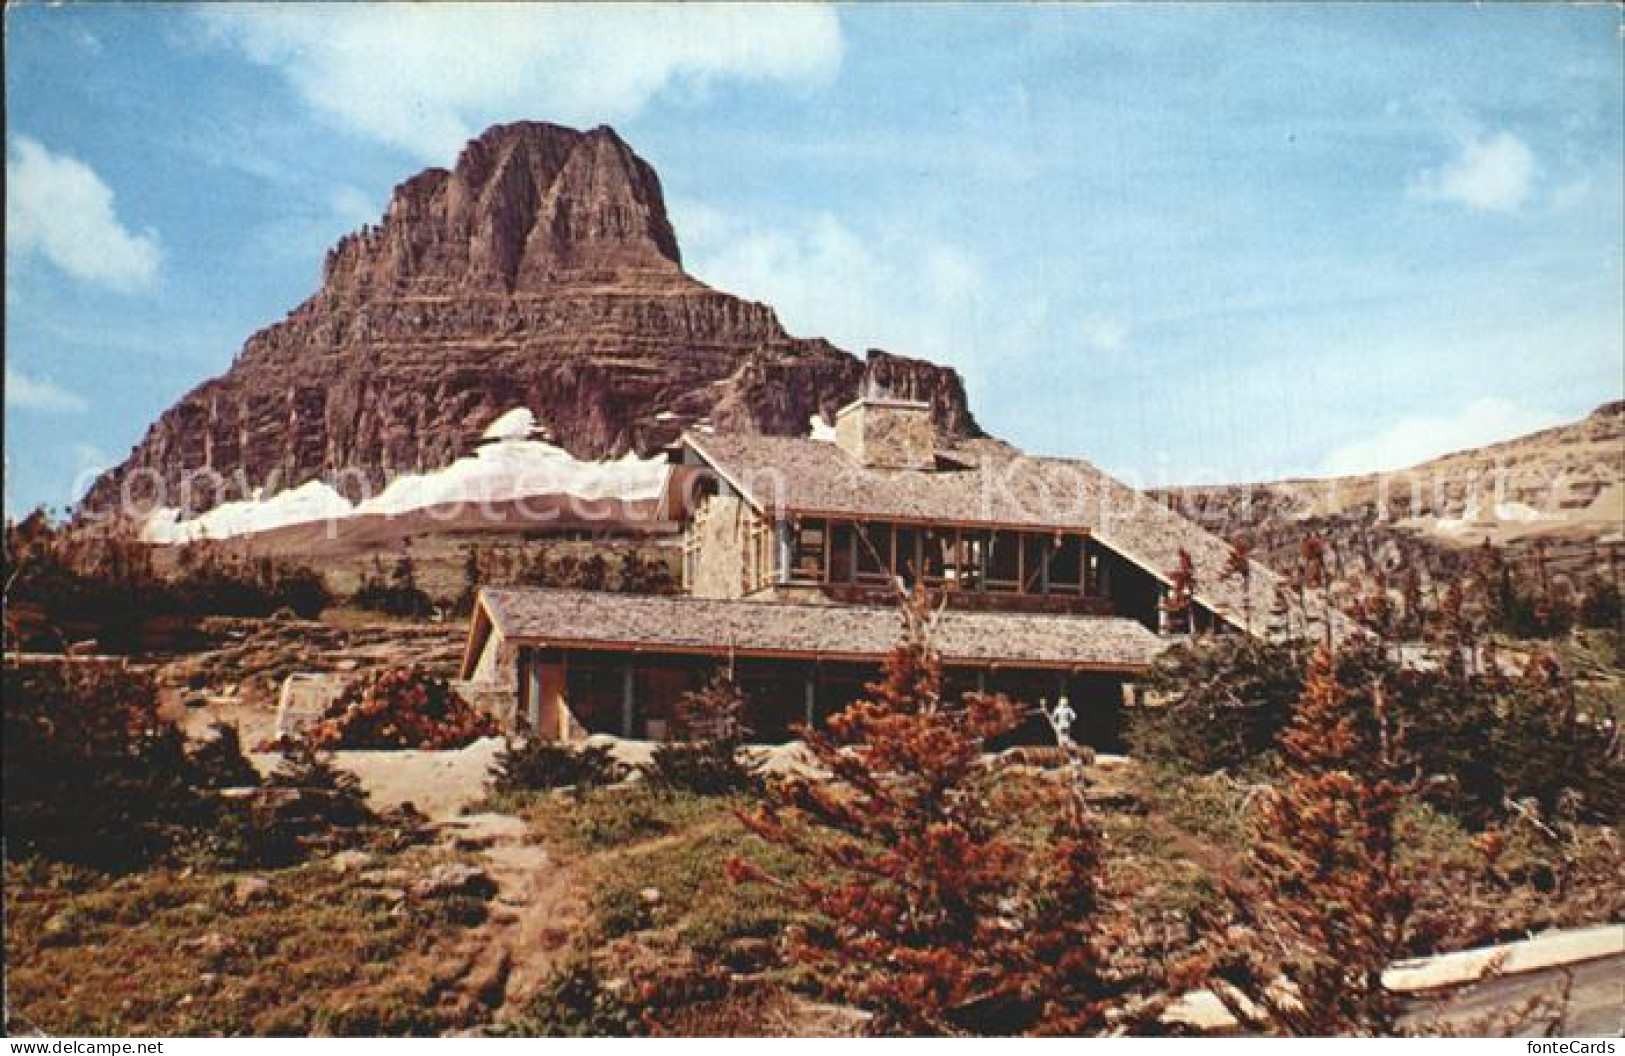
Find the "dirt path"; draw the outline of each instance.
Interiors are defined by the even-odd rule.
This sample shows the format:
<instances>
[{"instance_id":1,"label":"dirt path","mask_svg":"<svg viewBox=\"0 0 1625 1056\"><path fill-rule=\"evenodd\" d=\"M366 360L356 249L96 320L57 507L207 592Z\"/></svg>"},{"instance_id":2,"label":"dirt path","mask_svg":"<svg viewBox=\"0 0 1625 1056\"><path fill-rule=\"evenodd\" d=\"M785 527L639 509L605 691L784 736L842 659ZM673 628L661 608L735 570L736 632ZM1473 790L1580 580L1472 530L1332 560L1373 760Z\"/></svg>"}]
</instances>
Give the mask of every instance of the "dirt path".
<instances>
[{"instance_id":1,"label":"dirt path","mask_svg":"<svg viewBox=\"0 0 1625 1056\"><path fill-rule=\"evenodd\" d=\"M463 988L475 999L496 1011L496 1019L509 1019L518 1014L551 973L574 934L590 922L589 896L578 869L558 859L536 841L526 821L513 815L486 813L466 815L441 823L441 831L455 848L479 854L496 890L489 919L465 938L470 965Z\"/></svg>"}]
</instances>

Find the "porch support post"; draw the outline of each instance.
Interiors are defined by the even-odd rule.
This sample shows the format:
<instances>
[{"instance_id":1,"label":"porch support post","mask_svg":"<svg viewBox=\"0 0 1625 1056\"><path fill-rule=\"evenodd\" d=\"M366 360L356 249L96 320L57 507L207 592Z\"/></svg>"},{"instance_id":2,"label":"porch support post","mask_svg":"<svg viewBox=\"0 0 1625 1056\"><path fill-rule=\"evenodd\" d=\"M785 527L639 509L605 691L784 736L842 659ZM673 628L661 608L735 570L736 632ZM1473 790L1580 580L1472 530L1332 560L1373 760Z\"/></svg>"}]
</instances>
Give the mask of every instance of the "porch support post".
<instances>
[{"instance_id":1,"label":"porch support post","mask_svg":"<svg viewBox=\"0 0 1625 1056\"><path fill-rule=\"evenodd\" d=\"M526 649L521 653L522 661L526 666L527 691L526 706L526 718L527 732L532 736L540 735L542 682L540 665L536 655L532 650Z\"/></svg>"},{"instance_id":2,"label":"porch support post","mask_svg":"<svg viewBox=\"0 0 1625 1056\"><path fill-rule=\"evenodd\" d=\"M623 737L629 739L633 737L634 721L634 669L632 661L628 661L623 665L622 674L621 731Z\"/></svg>"},{"instance_id":3,"label":"porch support post","mask_svg":"<svg viewBox=\"0 0 1625 1056\"><path fill-rule=\"evenodd\" d=\"M804 683L804 723L809 729L813 727L816 717L816 667L809 670Z\"/></svg>"},{"instance_id":4,"label":"porch support post","mask_svg":"<svg viewBox=\"0 0 1625 1056\"><path fill-rule=\"evenodd\" d=\"M527 689L525 656L527 651L526 647L518 647L514 653L514 663L512 687L514 694L514 704L512 712L505 717L505 721L517 727L523 715L525 695Z\"/></svg>"},{"instance_id":5,"label":"porch support post","mask_svg":"<svg viewBox=\"0 0 1625 1056\"><path fill-rule=\"evenodd\" d=\"M781 585L787 584L790 578L792 559L792 534L794 530L793 522L787 516L776 521L777 557L776 582Z\"/></svg>"},{"instance_id":6,"label":"porch support post","mask_svg":"<svg viewBox=\"0 0 1625 1056\"><path fill-rule=\"evenodd\" d=\"M557 739L564 743L571 739L570 711L569 702L570 696L569 689L570 655L568 650L560 650L560 693L557 720Z\"/></svg>"}]
</instances>

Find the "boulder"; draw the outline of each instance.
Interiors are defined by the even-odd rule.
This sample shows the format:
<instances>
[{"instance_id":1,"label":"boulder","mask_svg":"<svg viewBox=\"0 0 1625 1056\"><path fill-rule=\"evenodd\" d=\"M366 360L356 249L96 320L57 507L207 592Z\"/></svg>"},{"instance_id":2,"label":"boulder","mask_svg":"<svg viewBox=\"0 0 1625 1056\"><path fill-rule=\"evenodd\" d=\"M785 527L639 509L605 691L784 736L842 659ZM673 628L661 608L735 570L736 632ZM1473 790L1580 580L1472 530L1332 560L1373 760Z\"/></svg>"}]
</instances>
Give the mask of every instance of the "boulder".
<instances>
[{"instance_id":1,"label":"boulder","mask_svg":"<svg viewBox=\"0 0 1625 1056\"><path fill-rule=\"evenodd\" d=\"M237 905L246 905L253 902L272 898L273 888L269 880L260 876L244 876L236 879L233 884L232 899Z\"/></svg>"},{"instance_id":2,"label":"boulder","mask_svg":"<svg viewBox=\"0 0 1625 1056\"><path fill-rule=\"evenodd\" d=\"M448 863L435 866L409 884L408 891L411 896L418 899L429 899L460 895L488 898L495 893L495 885L484 869L476 866L459 863Z\"/></svg>"}]
</instances>

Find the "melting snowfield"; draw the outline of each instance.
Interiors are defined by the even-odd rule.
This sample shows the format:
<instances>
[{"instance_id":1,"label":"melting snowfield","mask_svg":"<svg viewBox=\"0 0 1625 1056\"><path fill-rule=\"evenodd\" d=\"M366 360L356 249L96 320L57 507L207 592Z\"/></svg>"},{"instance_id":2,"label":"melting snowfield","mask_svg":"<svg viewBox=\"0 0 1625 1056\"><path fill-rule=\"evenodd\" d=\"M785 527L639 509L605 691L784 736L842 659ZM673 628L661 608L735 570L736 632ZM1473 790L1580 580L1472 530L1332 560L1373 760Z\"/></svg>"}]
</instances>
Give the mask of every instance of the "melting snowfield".
<instances>
[{"instance_id":1,"label":"melting snowfield","mask_svg":"<svg viewBox=\"0 0 1625 1056\"><path fill-rule=\"evenodd\" d=\"M581 461L562 449L535 436L537 423L529 409L515 408L492 421L476 451L437 471L397 476L379 494L353 504L324 481L314 480L265 498L225 503L185 521L174 507L159 508L144 522L142 536L148 542L171 544L206 539L221 539L302 524L370 515L399 516L430 507L495 505L538 496L566 496L589 501L616 499L628 502L657 499L664 489L669 467L663 458L641 459L631 453L616 461Z\"/></svg>"},{"instance_id":2,"label":"melting snowfield","mask_svg":"<svg viewBox=\"0 0 1625 1056\"><path fill-rule=\"evenodd\" d=\"M1499 524L1528 525L1556 519L1524 503L1512 501L1495 502L1485 512L1476 496L1469 501L1461 517L1438 517L1434 526L1435 531L1448 534L1461 533Z\"/></svg>"}]
</instances>

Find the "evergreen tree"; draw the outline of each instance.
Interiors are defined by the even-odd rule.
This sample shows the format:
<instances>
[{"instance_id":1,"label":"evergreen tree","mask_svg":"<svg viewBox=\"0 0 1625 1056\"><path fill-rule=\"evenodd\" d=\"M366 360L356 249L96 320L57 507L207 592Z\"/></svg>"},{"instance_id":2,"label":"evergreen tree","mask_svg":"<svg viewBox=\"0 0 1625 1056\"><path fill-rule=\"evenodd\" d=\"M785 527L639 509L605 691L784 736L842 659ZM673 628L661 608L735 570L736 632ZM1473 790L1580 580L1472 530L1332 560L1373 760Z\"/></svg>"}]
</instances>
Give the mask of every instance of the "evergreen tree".
<instances>
[{"instance_id":1,"label":"evergreen tree","mask_svg":"<svg viewBox=\"0 0 1625 1056\"><path fill-rule=\"evenodd\" d=\"M829 780L791 777L771 785L762 808L742 817L757 836L815 859L818 864L786 882L736 859L729 867L737 880L775 883L807 917L792 935L793 956L833 995L874 1012L881 1031L917 1034L1090 1032L1150 1025L1177 988L1148 959L1137 971L1108 967L1108 952L1126 945L1129 936L1102 910L1100 832L1078 793L1074 769L1059 778L1038 779L1034 806L1051 821L1032 839L1011 831L1012 805L999 794L1014 795L1018 782L983 758L988 741L1015 727L1017 708L1005 697L970 693L955 702L943 698L941 661L931 642L936 613L924 589L916 589L903 606L903 633L867 697L829 719L827 731L806 731L807 747Z\"/></svg>"},{"instance_id":2,"label":"evergreen tree","mask_svg":"<svg viewBox=\"0 0 1625 1056\"><path fill-rule=\"evenodd\" d=\"M719 669L703 688L687 694L678 702L671 737L655 749L649 763L643 768L646 779L656 786L679 788L708 795L747 791L757 787L758 781L754 768L741 758L741 749L749 733L745 723L745 699L729 671Z\"/></svg>"},{"instance_id":3,"label":"evergreen tree","mask_svg":"<svg viewBox=\"0 0 1625 1056\"><path fill-rule=\"evenodd\" d=\"M1188 551L1182 548L1178 552L1178 561L1175 568L1168 572L1169 588L1161 603L1164 616L1164 626L1169 632L1193 635L1195 630L1194 609L1194 599L1197 588L1197 578L1195 568Z\"/></svg>"},{"instance_id":4,"label":"evergreen tree","mask_svg":"<svg viewBox=\"0 0 1625 1056\"><path fill-rule=\"evenodd\" d=\"M1298 709L1280 739L1283 775L1265 797L1254 827L1248 881L1231 890L1238 927L1227 927L1216 945L1210 987L1247 1028L1294 1036L1389 1035L1397 1031L1398 1003L1381 982L1382 971L1404 954L1415 893L1398 867L1399 812L1412 786L1399 778L1397 735L1381 687L1352 691L1339 682L1332 653L1324 648L1315 655Z\"/></svg>"},{"instance_id":5,"label":"evergreen tree","mask_svg":"<svg viewBox=\"0 0 1625 1056\"><path fill-rule=\"evenodd\" d=\"M1244 629L1247 635L1251 636L1254 632L1253 623L1253 602L1251 589L1253 568L1251 545L1242 539L1232 542L1226 559L1225 577L1239 579L1243 593L1243 607Z\"/></svg>"}]
</instances>

